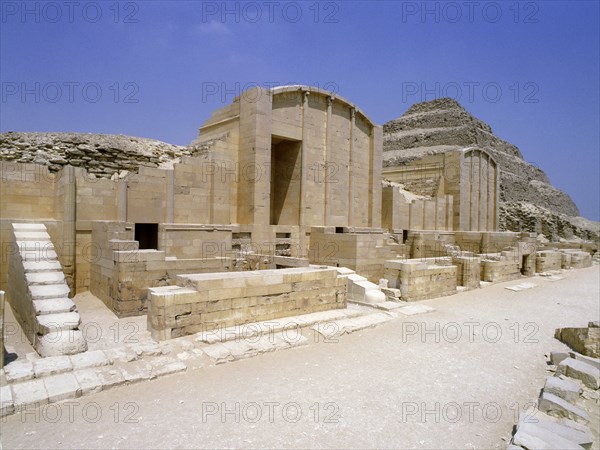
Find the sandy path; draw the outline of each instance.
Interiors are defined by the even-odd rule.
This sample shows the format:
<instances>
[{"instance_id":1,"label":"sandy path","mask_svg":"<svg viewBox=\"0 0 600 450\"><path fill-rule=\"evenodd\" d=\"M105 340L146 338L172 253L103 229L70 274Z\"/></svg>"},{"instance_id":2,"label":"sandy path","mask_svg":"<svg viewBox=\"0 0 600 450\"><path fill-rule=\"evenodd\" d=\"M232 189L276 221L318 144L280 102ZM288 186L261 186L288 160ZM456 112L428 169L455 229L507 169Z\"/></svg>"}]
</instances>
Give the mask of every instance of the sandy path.
<instances>
[{"instance_id":1,"label":"sandy path","mask_svg":"<svg viewBox=\"0 0 600 450\"><path fill-rule=\"evenodd\" d=\"M556 326L581 326L600 317L600 272L597 265L590 268L565 272L566 279L555 282L539 277L528 279L538 287L516 293L503 288L520 282L506 282L478 290L423 302L436 308L432 313L393 320L379 327L342 337L335 343L312 342L306 347L276 352L233 363L193 370L188 372L80 398L75 403L48 406L35 413L12 415L0 422L4 448L54 447L59 448L269 447L440 448L505 448L516 414L536 399L546 377L545 352L566 347L552 338Z\"/></svg>"}]
</instances>

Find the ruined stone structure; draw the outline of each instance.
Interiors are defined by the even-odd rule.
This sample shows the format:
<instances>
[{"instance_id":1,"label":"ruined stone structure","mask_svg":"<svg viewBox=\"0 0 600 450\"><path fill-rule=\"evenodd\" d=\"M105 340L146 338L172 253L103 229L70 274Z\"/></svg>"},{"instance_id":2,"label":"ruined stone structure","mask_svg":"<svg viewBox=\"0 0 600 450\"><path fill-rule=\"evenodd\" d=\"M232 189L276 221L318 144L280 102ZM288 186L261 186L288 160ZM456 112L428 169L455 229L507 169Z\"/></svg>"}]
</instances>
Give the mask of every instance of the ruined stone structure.
<instances>
[{"instance_id":1,"label":"ruined stone structure","mask_svg":"<svg viewBox=\"0 0 600 450\"><path fill-rule=\"evenodd\" d=\"M309 86L286 86L269 90L257 88L243 93L229 105L214 112L200 128L198 139L186 150L167 147L168 159L156 154L156 143L141 160L142 166L134 168L135 156L109 161L101 145L78 144L76 152L64 150L65 158L52 157L47 165L19 162L23 155L0 162L2 186L0 228L0 288L8 291L8 299L24 325L35 331L30 337L33 344L45 331L43 314L63 315L64 328L77 332L78 319L70 297L88 289L120 317L148 314L148 326L155 339L166 339L203 330L208 325L227 326L343 307L347 301L370 304L388 299L410 301L455 293L458 286L474 290L483 281L503 281L557 268L584 267L592 263L589 253L558 248L552 264L546 253L537 254L536 233L500 232L499 209L502 176L498 154L478 146L446 147L402 159L399 152L384 165L382 130L360 108L342 97ZM18 230L24 227L45 228L51 241L55 268L51 274L28 276L21 256L33 243L23 244ZM39 154L55 144L40 140ZM99 164L88 164L95 153L103 155ZM27 279L42 281L42 287L29 287ZM377 283L385 277L390 285L382 291ZM38 251L33 257L47 261ZM64 354L78 350L64 347Z\"/></svg>"},{"instance_id":2,"label":"ruined stone structure","mask_svg":"<svg viewBox=\"0 0 600 450\"><path fill-rule=\"evenodd\" d=\"M419 168L417 172L402 178L405 189L431 197L438 195L440 172L446 166L445 177L454 176L454 166L445 165L443 155L468 148L480 149L497 165L496 176L496 207L499 211L498 221L492 229L543 233L549 239L580 237L584 239L598 240L600 233L598 223L581 218L576 205L568 195L553 186L545 173L539 168L523 159L522 153L516 146L497 137L489 125L471 115L456 101L450 98L441 98L412 105L402 116L384 124L384 177L390 176L398 178L405 167Z\"/></svg>"}]
</instances>

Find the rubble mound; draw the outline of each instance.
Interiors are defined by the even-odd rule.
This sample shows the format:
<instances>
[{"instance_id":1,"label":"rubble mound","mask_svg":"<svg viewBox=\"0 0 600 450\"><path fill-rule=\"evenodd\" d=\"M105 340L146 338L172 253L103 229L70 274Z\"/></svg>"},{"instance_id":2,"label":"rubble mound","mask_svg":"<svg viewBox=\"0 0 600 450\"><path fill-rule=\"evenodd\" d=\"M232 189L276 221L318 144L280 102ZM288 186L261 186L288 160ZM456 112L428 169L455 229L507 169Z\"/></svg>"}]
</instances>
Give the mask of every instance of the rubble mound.
<instances>
[{"instance_id":1,"label":"rubble mound","mask_svg":"<svg viewBox=\"0 0 600 450\"><path fill-rule=\"evenodd\" d=\"M83 167L90 173L102 178L108 178L122 170L137 172L140 166L153 167L169 167L183 156L199 156L207 151L209 145L184 147L170 144L156 140L122 135L79 133L23 132L0 133L0 161L48 165L50 171L57 171L67 164L78 167Z\"/></svg>"},{"instance_id":2,"label":"rubble mound","mask_svg":"<svg viewBox=\"0 0 600 450\"><path fill-rule=\"evenodd\" d=\"M525 231L518 226L525 222L534 222L537 216L544 223L571 223L570 218L579 217L579 210L569 195L554 187L544 172L534 165L525 161L518 147L495 136L490 126L472 115L456 101L450 98L441 98L435 100L414 104L402 116L383 125L384 141L383 153L384 167L398 166L427 155L474 146L486 149L497 162L501 170L500 199L502 203L500 220L502 229L510 231ZM547 226L557 231L547 236L569 238L562 231L573 227ZM581 227L575 225L573 234L582 237L588 235ZM537 206L540 210L523 209L522 202Z\"/></svg>"}]
</instances>

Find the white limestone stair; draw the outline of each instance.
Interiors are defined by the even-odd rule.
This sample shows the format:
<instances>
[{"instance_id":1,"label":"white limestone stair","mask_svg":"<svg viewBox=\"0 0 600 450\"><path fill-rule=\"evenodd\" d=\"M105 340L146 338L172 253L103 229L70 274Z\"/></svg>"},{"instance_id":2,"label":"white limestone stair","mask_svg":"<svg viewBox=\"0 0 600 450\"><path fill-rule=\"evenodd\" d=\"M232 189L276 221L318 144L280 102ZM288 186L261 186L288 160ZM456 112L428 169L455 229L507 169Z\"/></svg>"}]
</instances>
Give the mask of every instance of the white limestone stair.
<instances>
[{"instance_id":1,"label":"white limestone stair","mask_svg":"<svg viewBox=\"0 0 600 450\"><path fill-rule=\"evenodd\" d=\"M58 256L44 224L22 223L13 223L14 237L23 267L28 296L32 304L32 310L35 315L34 328L34 347L41 356L52 356L78 353L87 350L87 344L79 327L81 320L75 304L69 297L70 290L66 282Z\"/></svg>"}]
</instances>

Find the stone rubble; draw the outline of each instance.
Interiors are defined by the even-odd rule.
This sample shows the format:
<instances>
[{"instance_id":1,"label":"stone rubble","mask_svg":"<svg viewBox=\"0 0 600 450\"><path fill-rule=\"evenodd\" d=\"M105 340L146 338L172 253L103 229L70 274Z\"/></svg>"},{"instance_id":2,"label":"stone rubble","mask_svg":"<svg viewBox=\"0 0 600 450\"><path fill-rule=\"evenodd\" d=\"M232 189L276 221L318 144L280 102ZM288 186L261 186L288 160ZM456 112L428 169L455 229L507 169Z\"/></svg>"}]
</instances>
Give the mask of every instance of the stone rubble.
<instances>
[{"instance_id":1,"label":"stone rubble","mask_svg":"<svg viewBox=\"0 0 600 450\"><path fill-rule=\"evenodd\" d=\"M593 430L597 434L600 430L600 424L592 422L592 417L586 410L585 399L595 399L594 408L596 408L599 396L599 388L600 374L598 370L599 359L587 357L587 361L577 358L583 356L572 352L564 352L552 351L549 356L549 363L555 372L553 376L547 377L544 387L538 400L537 406L534 410L521 413L515 432L507 447L512 450L525 448L529 450L544 449L591 449L593 444Z\"/></svg>"}]
</instances>

